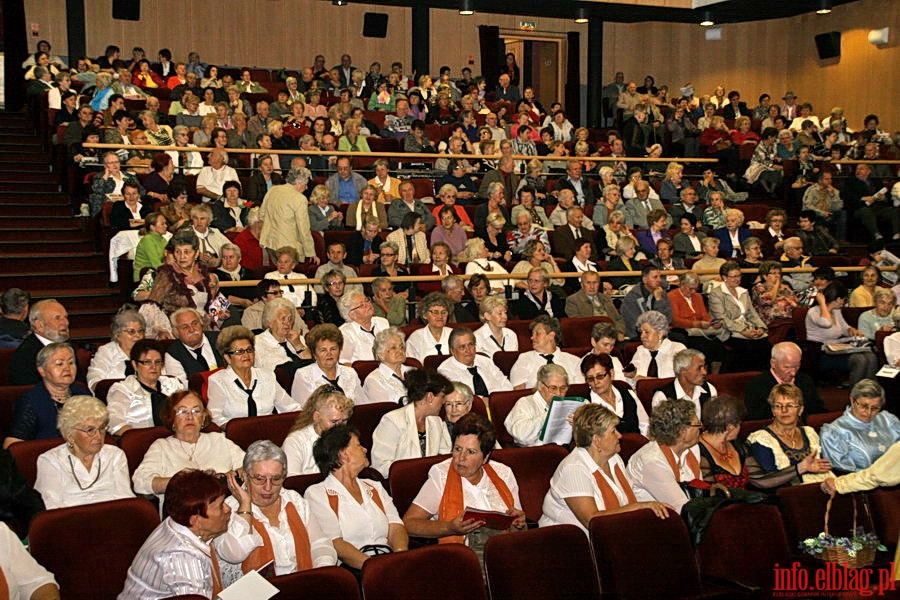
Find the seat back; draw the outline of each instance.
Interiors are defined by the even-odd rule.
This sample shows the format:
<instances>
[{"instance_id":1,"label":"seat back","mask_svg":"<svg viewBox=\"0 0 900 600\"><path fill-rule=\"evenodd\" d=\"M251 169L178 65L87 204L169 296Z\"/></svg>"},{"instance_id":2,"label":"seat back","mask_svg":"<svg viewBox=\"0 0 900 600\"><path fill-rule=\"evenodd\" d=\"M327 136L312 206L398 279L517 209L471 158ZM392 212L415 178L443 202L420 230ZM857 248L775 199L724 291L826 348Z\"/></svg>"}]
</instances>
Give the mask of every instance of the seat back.
<instances>
[{"instance_id":1,"label":"seat back","mask_svg":"<svg viewBox=\"0 0 900 600\"><path fill-rule=\"evenodd\" d=\"M772 422L772 419L765 419L761 420L752 420L742 421L739 436L742 440L755 431L762 429L767 426Z\"/></svg>"},{"instance_id":2,"label":"seat back","mask_svg":"<svg viewBox=\"0 0 900 600\"><path fill-rule=\"evenodd\" d=\"M900 538L900 485L889 488L880 488L871 492L868 496L876 533L881 541L887 546L897 543Z\"/></svg>"},{"instance_id":3,"label":"seat back","mask_svg":"<svg viewBox=\"0 0 900 600\"><path fill-rule=\"evenodd\" d=\"M447 459L449 455L438 455L428 457L399 460L391 464L388 477L389 485L394 504L398 512L402 517L413 501L427 479L428 472L432 465Z\"/></svg>"},{"instance_id":4,"label":"seat back","mask_svg":"<svg viewBox=\"0 0 900 600\"><path fill-rule=\"evenodd\" d=\"M507 323L507 327L514 332L517 336L520 351L528 351L532 349L531 334L530 327L531 321L527 320L509 320Z\"/></svg>"},{"instance_id":5,"label":"seat back","mask_svg":"<svg viewBox=\"0 0 900 600\"><path fill-rule=\"evenodd\" d=\"M565 600L576 598L583 600L600 599L600 592L596 569L591 559L590 547L584 532L574 525L557 525L492 537L486 544L484 551L484 563L491 600ZM534 568L538 565L545 564L548 556L566 557L555 562L551 568Z\"/></svg>"},{"instance_id":6,"label":"seat back","mask_svg":"<svg viewBox=\"0 0 900 600\"><path fill-rule=\"evenodd\" d=\"M757 371L749 371L744 372L721 374L709 374L708 381L716 388L718 395L731 397L743 401L749 381L761 373Z\"/></svg>"},{"instance_id":7,"label":"seat back","mask_svg":"<svg viewBox=\"0 0 900 600\"><path fill-rule=\"evenodd\" d=\"M119 445L125 454L127 461L130 475L133 475L136 470L141 463L145 454L151 445L158 439L164 438L172 435L172 431L166 427L158 426L160 427L142 428L131 429L123 433L119 441Z\"/></svg>"},{"instance_id":8,"label":"seat back","mask_svg":"<svg viewBox=\"0 0 900 600\"><path fill-rule=\"evenodd\" d=\"M283 484L284 488L293 490L302 495L305 494L307 488L324 480L325 476L320 473L312 473L314 474L295 475L286 478Z\"/></svg>"},{"instance_id":9,"label":"seat back","mask_svg":"<svg viewBox=\"0 0 900 600\"><path fill-rule=\"evenodd\" d=\"M128 568L145 540L160 522L158 510L148 501L140 498L131 498L45 511L35 516L29 530L30 550L37 562L54 574L60 587L60 597L70 600L114 599L123 589ZM85 550L89 547L89 557L85 556Z\"/></svg>"},{"instance_id":10,"label":"seat back","mask_svg":"<svg viewBox=\"0 0 900 600\"><path fill-rule=\"evenodd\" d=\"M29 385L19 386L10 386L0 385L0 439L4 439L7 435L12 418L15 402L18 397L33 387Z\"/></svg>"},{"instance_id":11,"label":"seat back","mask_svg":"<svg viewBox=\"0 0 900 600\"><path fill-rule=\"evenodd\" d=\"M94 388L94 397L95 397L105 404L107 403L107 398L109 390L114 384L124 380L122 379L105 379L98 381Z\"/></svg>"},{"instance_id":12,"label":"seat back","mask_svg":"<svg viewBox=\"0 0 900 600\"><path fill-rule=\"evenodd\" d=\"M473 551L461 544L436 544L405 552L375 556L365 562L362 571L362 583L363 597L367 600L420 600L425 597L434 600L487 600L481 568L477 557Z\"/></svg>"},{"instance_id":13,"label":"seat back","mask_svg":"<svg viewBox=\"0 0 900 600\"><path fill-rule=\"evenodd\" d=\"M504 447L513 447L515 443L513 438L506 428L504 422L506 418L513 408L518 399L533 393L533 390L527 389L491 393L488 404L491 412L492 423L498 443Z\"/></svg>"},{"instance_id":14,"label":"seat back","mask_svg":"<svg viewBox=\"0 0 900 600\"><path fill-rule=\"evenodd\" d=\"M353 414L350 419L350 424L359 431L359 440L363 447L371 450L372 444L372 437L374 430L380 422L385 413L398 408L398 404L385 402L359 405L354 407Z\"/></svg>"},{"instance_id":15,"label":"seat back","mask_svg":"<svg viewBox=\"0 0 900 600\"><path fill-rule=\"evenodd\" d=\"M437 370L438 367L452 355L442 354L440 355L429 355L424 358L424 368L430 369Z\"/></svg>"},{"instance_id":16,"label":"seat back","mask_svg":"<svg viewBox=\"0 0 900 600\"><path fill-rule=\"evenodd\" d=\"M605 593L615 597L666 598L686 597L697 594L701 591L698 567L685 523L680 516L670 509L668 518L660 519L649 508L620 514L594 517L589 524L590 539L601 587ZM647 576L651 573L658 585L648 586ZM653 565L652 570L647 565Z\"/></svg>"},{"instance_id":17,"label":"seat back","mask_svg":"<svg viewBox=\"0 0 900 600\"><path fill-rule=\"evenodd\" d=\"M8 382L8 371L12 356L16 349L13 347L0 348L0 386L5 386Z\"/></svg>"},{"instance_id":18,"label":"seat back","mask_svg":"<svg viewBox=\"0 0 900 600\"><path fill-rule=\"evenodd\" d=\"M199 394L205 406L208 401L208 378L219 369L218 368L207 371L199 372L190 376L188 385L189 389Z\"/></svg>"},{"instance_id":19,"label":"seat back","mask_svg":"<svg viewBox=\"0 0 900 600\"><path fill-rule=\"evenodd\" d=\"M260 416L235 418L230 420L226 429L226 436L245 450L255 441L265 439L270 440L280 447L300 413L299 411L285 413Z\"/></svg>"},{"instance_id":20,"label":"seat back","mask_svg":"<svg viewBox=\"0 0 900 600\"><path fill-rule=\"evenodd\" d=\"M380 364L377 360L361 360L352 362L352 367L356 372L361 383L364 383L367 376L373 371L377 369ZM408 356L404 363L406 365L415 368L421 368L422 366L420 362L416 359Z\"/></svg>"},{"instance_id":21,"label":"seat back","mask_svg":"<svg viewBox=\"0 0 900 600\"><path fill-rule=\"evenodd\" d=\"M534 447L522 448L510 448L495 450L491 456L491 461L505 464L512 469L518 484L520 501L528 519L534 522L538 521L542 514L542 504L550 485L550 480L561 460L568 455L567 449L554 444Z\"/></svg>"},{"instance_id":22,"label":"seat back","mask_svg":"<svg viewBox=\"0 0 900 600\"><path fill-rule=\"evenodd\" d=\"M17 442L10 446L9 450L12 455L17 468L19 472L32 488L36 482L37 468L37 460L39 456L45 452L66 442L61 438L32 440Z\"/></svg>"},{"instance_id":23,"label":"seat back","mask_svg":"<svg viewBox=\"0 0 900 600\"><path fill-rule=\"evenodd\" d=\"M289 598L293 600L326 600L330 599L353 600L360 600L360 592L358 584L355 578L348 570L335 566L331 566L292 573L271 578L269 582L278 589L279 593L275 598Z\"/></svg>"},{"instance_id":24,"label":"seat back","mask_svg":"<svg viewBox=\"0 0 900 600\"><path fill-rule=\"evenodd\" d=\"M647 378L638 380L636 384L636 394L649 416L652 412L651 407L652 401L652 397L657 389L668 384L674 380L674 378Z\"/></svg>"},{"instance_id":25,"label":"seat back","mask_svg":"<svg viewBox=\"0 0 900 600\"><path fill-rule=\"evenodd\" d=\"M508 379L512 368L522 351L499 351L494 353L492 359L494 363L503 373Z\"/></svg>"},{"instance_id":26,"label":"seat back","mask_svg":"<svg viewBox=\"0 0 900 600\"><path fill-rule=\"evenodd\" d=\"M834 411L836 412L820 413L808 415L806 417L806 423L818 433L823 425L832 422L842 415L844 411Z\"/></svg>"},{"instance_id":27,"label":"seat back","mask_svg":"<svg viewBox=\"0 0 900 600\"><path fill-rule=\"evenodd\" d=\"M781 513L790 548L795 549L806 538L814 537L823 531L825 509L829 497L823 493L817 483L778 488L777 494L780 501ZM833 536L848 536L852 526L852 495L835 495L829 517L829 530ZM865 523L864 511L860 505L859 514L860 523Z\"/></svg>"},{"instance_id":28,"label":"seat back","mask_svg":"<svg viewBox=\"0 0 900 600\"><path fill-rule=\"evenodd\" d=\"M562 334L562 338L567 347L591 347L591 333L595 324L599 322L613 322L609 317L601 316L599 317L573 317L561 319Z\"/></svg>"},{"instance_id":29,"label":"seat back","mask_svg":"<svg viewBox=\"0 0 900 600\"><path fill-rule=\"evenodd\" d=\"M646 437L638 433L624 433L620 439L620 448L619 455L626 464L632 455L649 441Z\"/></svg>"}]
</instances>

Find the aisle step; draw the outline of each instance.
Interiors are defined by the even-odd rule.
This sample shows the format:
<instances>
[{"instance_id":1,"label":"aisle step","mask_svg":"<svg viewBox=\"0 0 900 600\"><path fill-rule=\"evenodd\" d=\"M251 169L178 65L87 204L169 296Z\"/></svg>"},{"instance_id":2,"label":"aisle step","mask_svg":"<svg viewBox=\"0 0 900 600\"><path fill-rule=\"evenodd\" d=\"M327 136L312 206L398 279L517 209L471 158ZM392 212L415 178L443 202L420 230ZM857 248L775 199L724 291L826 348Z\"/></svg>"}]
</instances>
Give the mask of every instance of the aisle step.
<instances>
[{"instance_id":1,"label":"aisle step","mask_svg":"<svg viewBox=\"0 0 900 600\"><path fill-rule=\"evenodd\" d=\"M0 192L44 192L48 193L59 192L61 188L60 184L55 182L45 180L41 181L15 180L11 180L6 176L0 176Z\"/></svg>"},{"instance_id":2,"label":"aisle step","mask_svg":"<svg viewBox=\"0 0 900 600\"><path fill-rule=\"evenodd\" d=\"M108 271L96 269L69 269L63 274L48 274L44 272L31 271L12 274L0 274L0 289L6 289L10 287L18 287L28 291L44 289L58 289L61 283L70 284L74 286L80 286L96 288L106 286L108 279Z\"/></svg>"}]
</instances>

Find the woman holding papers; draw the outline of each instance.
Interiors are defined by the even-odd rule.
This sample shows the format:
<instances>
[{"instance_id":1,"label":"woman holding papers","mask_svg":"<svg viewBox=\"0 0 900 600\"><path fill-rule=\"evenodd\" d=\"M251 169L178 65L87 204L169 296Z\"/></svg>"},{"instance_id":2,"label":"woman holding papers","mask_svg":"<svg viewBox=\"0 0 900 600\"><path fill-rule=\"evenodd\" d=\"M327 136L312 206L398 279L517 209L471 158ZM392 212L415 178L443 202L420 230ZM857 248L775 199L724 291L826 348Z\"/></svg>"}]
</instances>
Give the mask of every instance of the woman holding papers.
<instances>
[{"instance_id":1,"label":"woman holding papers","mask_svg":"<svg viewBox=\"0 0 900 600\"><path fill-rule=\"evenodd\" d=\"M486 418L476 413L468 413L457 421L454 428L453 450L450 458L431 467L428 478L404 516L404 522L411 535L439 539L439 543L465 543L479 554L486 540L504 530L520 530L526 528L525 517L519 498L517 481L511 469L505 465L489 461L495 445L494 430ZM487 511L495 514L474 516L473 511Z\"/></svg>"},{"instance_id":2,"label":"woman holding papers","mask_svg":"<svg viewBox=\"0 0 900 600\"><path fill-rule=\"evenodd\" d=\"M667 505L653 500L647 495L637 495L632 488L632 481L626 472L624 461L618 455L621 435L616 428L620 419L611 411L598 404L586 404L575 411L573 421L573 434L576 447L559 465L550 482L550 488L544 499L539 525L543 527L560 524L575 524L586 532L592 518L599 515L608 515L649 508L660 518L668 518Z\"/></svg>"},{"instance_id":3,"label":"woman holding papers","mask_svg":"<svg viewBox=\"0 0 900 600\"><path fill-rule=\"evenodd\" d=\"M545 443L541 438L541 431L548 414L551 402L554 396L565 397L569 387L569 380L567 372L561 365L550 363L541 366L537 373L537 386L534 394L520 398L505 419L504 424L514 439L515 443L520 446L537 446Z\"/></svg>"}]
</instances>

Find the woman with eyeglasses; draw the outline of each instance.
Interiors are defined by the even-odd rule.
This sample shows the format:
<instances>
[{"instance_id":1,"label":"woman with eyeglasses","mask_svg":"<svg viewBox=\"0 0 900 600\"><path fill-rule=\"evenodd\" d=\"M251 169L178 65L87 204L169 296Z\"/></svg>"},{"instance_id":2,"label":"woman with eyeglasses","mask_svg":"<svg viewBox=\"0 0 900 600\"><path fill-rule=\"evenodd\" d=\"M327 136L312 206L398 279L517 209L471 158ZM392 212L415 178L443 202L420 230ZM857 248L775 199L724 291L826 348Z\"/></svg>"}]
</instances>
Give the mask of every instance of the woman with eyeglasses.
<instances>
[{"instance_id":1,"label":"woman with eyeglasses","mask_svg":"<svg viewBox=\"0 0 900 600\"><path fill-rule=\"evenodd\" d=\"M185 388L177 378L168 376L162 374L164 362L162 349L155 340L140 340L132 346L130 354L131 358L130 365L133 373L110 387L107 397L107 404L109 412L109 430L113 435L120 436L131 428L144 428L162 425L161 410L168 395Z\"/></svg>"},{"instance_id":2,"label":"woman with eyeglasses","mask_svg":"<svg viewBox=\"0 0 900 600\"><path fill-rule=\"evenodd\" d=\"M450 354L449 339L452 329L446 326L449 316L453 310L452 302L445 294L438 292L432 292L419 301L416 308L416 315L419 320L425 323L425 327L411 332L407 341L407 355L423 363L425 357L433 355Z\"/></svg>"},{"instance_id":3,"label":"woman with eyeglasses","mask_svg":"<svg viewBox=\"0 0 900 600\"><path fill-rule=\"evenodd\" d=\"M344 324L344 320L340 313L337 305L344 293L346 285L346 276L340 271L335 269L328 272L322 278L322 287L326 293L318 296L316 311L317 319L319 324L331 324L339 326Z\"/></svg>"},{"instance_id":4,"label":"woman with eyeglasses","mask_svg":"<svg viewBox=\"0 0 900 600\"><path fill-rule=\"evenodd\" d=\"M105 406L98 400L90 396L74 396L68 400L58 414L57 426L66 442L42 454L37 458L37 477L34 488L42 495L46 509L61 508L134 497L128 478L127 460L123 451L113 444L104 444L109 417Z\"/></svg>"},{"instance_id":5,"label":"woman with eyeglasses","mask_svg":"<svg viewBox=\"0 0 900 600\"><path fill-rule=\"evenodd\" d=\"M302 406L291 398L278 382L273 371L255 368L255 336L250 330L242 326L229 326L221 331L216 341L216 347L227 363L227 367L211 375L208 380L208 408L211 418L219 427L226 428L229 421L234 418L269 415L276 411L280 413L299 411Z\"/></svg>"},{"instance_id":6,"label":"woman with eyeglasses","mask_svg":"<svg viewBox=\"0 0 900 600\"><path fill-rule=\"evenodd\" d=\"M800 425L804 407L803 395L799 388L791 384L782 383L772 388L767 401L772 408L773 422L762 429L753 432L746 438L754 457L764 470L772 472L791 467L796 467L796 475L790 482L791 486L803 483L818 482L833 476L830 471L831 467L829 460L819 457L821 450L820 438L812 427ZM803 460L812 457L808 462Z\"/></svg>"},{"instance_id":7,"label":"woman with eyeglasses","mask_svg":"<svg viewBox=\"0 0 900 600\"><path fill-rule=\"evenodd\" d=\"M287 476L314 474L319 472L313 456L313 445L325 431L333 427L346 424L353 412L354 405L352 400L333 387L326 384L316 389L308 399L283 443L282 448L288 460Z\"/></svg>"},{"instance_id":8,"label":"woman with eyeglasses","mask_svg":"<svg viewBox=\"0 0 900 600\"><path fill-rule=\"evenodd\" d=\"M284 489L283 484L288 472L288 461L284 452L270 440L259 440L249 446L243 462L243 481L240 485L232 472L226 476L231 494L225 502L231 509L228 530L214 540L213 547L223 561L223 586L252 570L257 570L265 577L281 575L337 564L337 555L330 539L324 533L308 504L298 492Z\"/></svg>"},{"instance_id":9,"label":"woman with eyeglasses","mask_svg":"<svg viewBox=\"0 0 900 600\"><path fill-rule=\"evenodd\" d=\"M127 307L119 310L112 320L112 340L98 348L90 363L87 373L87 379L88 387L93 391L98 382L105 379L122 379L134 372L130 360L131 349L137 341L144 339L146 326L144 318L133 307Z\"/></svg>"},{"instance_id":10,"label":"woman with eyeglasses","mask_svg":"<svg viewBox=\"0 0 900 600\"><path fill-rule=\"evenodd\" d=\"M371 403L388 402L402 404L406 398L406 389L404 383L406 375L413 368L405 364L407 358L405 334L396 327L390 327L379 332L375 336L373 347L374 358L379 362L378 367L367 375L364 381L363 389Z\"/></svg>"},{"instance_id":11,"label":"woman with eyeglasses","mask_svg":"<svg viewBox=\"0 0 900 600\"><path fill-rule=\"evenodd\" d=\"M192 390L181 390L169 396L162 410L163 425L173 431L173 435L154 441L148 449L141 463L132 476L133 489L138 494L156 494L162 499L170 479L177 473L184 470L203 470L221 474L241 468L245 452L221 432L202 432L211 420L200 396Z\"/></svg>"},{"instance_id":12,"label":"woman with eyeglasses","mask_svg":"<svg viewBox=\"0 0 900 600\"><path fill-rule=\"evenodd\" d=\"M607 353L590 353L581 360L581 371L590 389L589 402L602 405L619 417L619 422L616 428L621 433L639 433L646 436L649 426L649 416L634 392L626 382L616 379L617 373L614 367L613 357Z\"/></svg>"}]
</instances>

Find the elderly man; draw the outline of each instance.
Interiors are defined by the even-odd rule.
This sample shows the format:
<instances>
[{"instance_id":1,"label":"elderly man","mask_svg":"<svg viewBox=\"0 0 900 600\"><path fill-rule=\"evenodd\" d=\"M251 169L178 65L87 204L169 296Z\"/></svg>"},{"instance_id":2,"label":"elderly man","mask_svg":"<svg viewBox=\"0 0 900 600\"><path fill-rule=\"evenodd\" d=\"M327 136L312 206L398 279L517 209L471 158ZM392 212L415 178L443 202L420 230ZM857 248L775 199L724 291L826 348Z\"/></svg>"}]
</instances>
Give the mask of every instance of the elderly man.
<instances>
[{"instance_id":1,"label":"elderly man","mask_svg":"<svg viewBox=\"0 0 900 600\"><path fill-rule=\"evenodd\" d=\"M664 207L659 199L650 198L650 185L647 181L641 180L634 184L635 197L628 200L625 204L626 215L637 229L648 229L647 215L651 210L658 209L665 211ZM669 216L667 223L667 227L671 227L673 217Z\"/></svg>"},{"instance_id":2,"label":"elderly man","mask_svg":"<svg viewBox=\"0 0 900 600\"><path fill-rule=\"evenodd\" d=\"M350 204L359 201L361 192L366 187L367 182L363 176L352 170L352 166L350 158L346 156L337 157L336 165L337 171L327 179L325 184L329 191L332 203L337 205L342 204Z\"/></svg>"},{"instance_id":3,"label":"elderly man","mask_svg":"<svg viewBox=\"0 0 900 600\"><path fill-rule=\"evenodd\" d=\"M177 339L166 349L165 362L165 373L178 379L186 386L194 374L214 369L225 365L223 358L216 349L215 344L218 332L203 332L203 314L192 308L180 308L170 315L172 330Z\"/></svg>"},{"instance_id":4,"label":"elderly man","mask_svg":"<svg viewBox=\"0 0 900 600\"><path fill-rule=\"evenodd\" d=\"M583 177L583 167L581 161L571 160L567 163L567 176L558 180L557 185L557 190L570 189L574 192L576 204L582 207L595 204L596 202L593 192L591 182Z\"/></svg>"},{"instance_id":5,"label":"elderly man","mask_svg":"<svg viewBox=\"0 0 900 600\"><path fill-rule=\"evenodd\" d=\"M347 278L355 278L359 276L356 271L351 265L344 263L347 256L346 246L340 242L331 242L327 247L326 253L328 257L328 261L318 267L313 278L321 279L332 270L340 272ZM363 292L361 284L346 284L344 293L355 292ZM319 294L325 293L321 284L315 286L315 291Z\"/></svg>"},{"instance_id":6,"label":"elderly man","mask_svg":"<svg viewBox=\"0 0 900 600\"><path fill-rule=\"evenodd\" d=\"M31 307L29 317L31 333L27 335L13 353L10 359L8 381L8 385L33 385L39 383L41 379L36 366L36 358L39 351L45 346L54 342L66 342L70 336L68 315L66 309L56 300L49 299L39 301ZM79 381L85 381L84 374L80 373Z\"/></svg>"},{"instance_id":7,"label":"elderly man","mask_svg":"<svg viewBox=\"0 0 900 600\"><path fill-rule=\"evenodd\" d=\"M27 321L29 310L30 295L19 288L9 288L0 295L0 329L0 347L16 347L28 336L30 329Z\"/></svg>"},{"instance_id":8,"label":"elderly man","mask_svg":"<svg viewBox=\"0 0 900 600\"><path fill-rule=\"evenodd\" d=\"M268 125L274 120L270 116L270 106L268 102L264 101L259 101L256 105L256 114L248 119L247 127L254 139L261 134L268 134Z\"/></svg>"},{"instance_id":9,"label":"elderly man","mask_svg":"<svg viewBox=\"0 0 900 600\"><path fill-rule=\"evenodd\" d=\"M275 250L284 246L292 246L298 250L300 261L307 260L319 265L320 260L315 251L308 214L308 202L304 192L311 177L310 171L305 168L292 168L287 174L285 184L273 186L266 194L260 210L260 219L263 223L259 241L261 246L268 251L274 264L278 258L273 255Z\"/></svg>"},{"instance_id":10,"label":"elderly man","mask_svg":"<svg viewBox=\"0 0 900 600\"><path fill-rule=\"evenodd\" d=\"M529 325L533 350L521 353L512 368L510 374L510 381L516 389L534 388L538 380L537 371L544 364L554 364L563 367L570 375L571 383L583 383L584 379L580 369L580 358L570 353L562 351L560 347L562 332L559 319L545 315L539 315Z\"/></svg>"},{"instance_id":11,"label":"elderly man","mask_svg":"<svg viewBox=\"0 0 900 600\"><path fill-rule=\"evenodd\" d=\"M771 348L770 370L751 379L746 387L744 403L747 411L746 420L762 420L771 418L772 410L768 402L769 393L776 384L786 383L795 385L802 391L804 400L804 415L826 412L826 407L818 394L814 380L811 376L800 371L802 352L799 346L792 342L781 342Z\"/></svg>"},{"instance_id":12,"label":"elderly man","mask_svg":"<svg viewBox=\"0 0 900 600\"><path fill-rule=\"evenodd\" d=\"M572 318L581 317L595 317L604 316L611 319L616 329L620 341L624 340L625 322L609 296L602 292L602 286L599 273L592 271L586 271L581 274L580 281L581 289L567 297L565 305L565 312L567 316Z\"/></svg>"},{"instance_id":13,"label":"elderly man","mask_svg":"<svg viewBox=\"0 0 900 600\"><path fill-rule=\"evenodd\" d=\"M663 286L660 270L656 266L648 265L643 268L641 282L633 287L623 299L621 311L625 324L625 336L630 339L639 339L639 333L636 326L637 318L645 312L652 310L663 313L671 323L672 313L670 302Z\"/></svg>"},{"instance_id":14,"label":"elderly man","mask_svg":"<svg viewBox=\"0 0 900 600\"><path fill-rule=\"evenodd\" d=\"M466 293L465 282L461 277L451 274L444 278L441 285L442 292L452 301L454 308L449 322L458 323L475 323L479 322L479 317L467 308L468 303L464 303Z\"/></svg>"},{"instance_id":15,"label":"elderly man","mask_svg":"<svg viewBox=\"0 0 900 600\"><path fill-rule=\"evenodd\" d=\"M479 196L486 198L489 194L490 187L492 183L499 182L503 185L505 204L510 205L515 197L515 193L519 184L519 176L514 172L515 168L515 162L511 157L505 156L500 159L497 168L486 173L482 180L479 190Z\"/></svg>"},{"instance_id":16,"label":"elderly man","mask_svg":"<svg viewBox=\"0 0 900 600\"><path fill-rule=\"evenodd\" d=\"M681 216L687 213L693 214L696 218L698 222L702 222L703 210L697 204L699 200L696 190L692 186L688 185L683 187L679 195L681 200L677 203L673 204L669 212L673 221L679 224Z\"/></svg>"},{"instance_id":17,"label":"elderly man","mask_svg":"<svg viewBox=\"0 0 900 600\"><path fill-rule=\"evenodd\" d=\"M556 227L562 227L568 224L568 209L575 207L575 196L573 190L560 190L558 197L558 202L556 207L551 213L549 219L551 224ZM594 226L592 221L583 215L582 211L581 227L593 232Z\"/></svg>"},{"instance_id":18,"label":"elderly man","mask_svg":"<svg viewBox=\"0 0 900 600\"><path fill-rule=\"evenodd\" d=\"M214 269L221 265L221 248L229 242L228 238L218 230L210 226L212 219L212 211L208 205L196 205L191 210L191 229L198 239L200 244L198 256L198 261L209 269Z\"/></svg>"},{"instance_id":19,"label":"elderly man","mask_svg":"<svg viewBox=\"0 0 900 600\"><path fill-rule=\"evenodd\" d=\"M654 409L663 402L674 399L686 400L692 402L695 406L697 416L700 417L702 406L710 399L717 396L717 389L706 380L707 373L706 358L702 352L694 349L685 349L676 353L673 358L673 370L675 374L675 380L666 385L656 389L652 398L652 405Z\"/></svg>"},{"instance_id":20,"label":"elderly man","mask_svg":"<svg viewBox=\"0 0 900 600\"><path fill-rule=\"evenodd\" d=\"M347 241L347 256L345 262L355 267L365 264L373 264L379 262L381 245L385 240L380 234L380 227L378 219L370 215L364 218L364 224L361 230L353 232Z\"/></svg>"},{"instance_id":21,"label":"elderly man","mask_svg":"<svg viewBox=\"0 0 900 600\"><path fill-rule=\"evenodd\" d=\"M450 351L452 356L444 361L438 368L438 372L452 381L464 383L470 387L476 395L486 398L493 392L506 391L512 390L512 385L490 358L482 354L477 354L476 339L473 331L468 327L454 328L449 338Z\"/></svg>"},{"instance_id":22,"label":"elderly man","mask_svg":"<svg viewBox=\"0 0 900 600\"><path fill-rule=\"evenodd\" d=\"M519 259L524 251L527 244L532 240L542 242L545 248L550 248L548 235L546 231L543 227L534 224L531 212L523 209L518 212L514 209L512 212L516 227L507 233L507 242L510 250L513 254L514 258ZM532 193L527 191L526 195Z\"/></svg>"},{"instance_id":23,"label":"elderly man","mask_svg":"<svg viewBox=\"0 0 900 600\"><path fill-rule=\"evenodd\" d=\"M597 250L594 238L593 223L585 217L583 209L578 206L571 206L566 211L566 224L555 228L553 254L562 257L566 260L570 260L575 254L577 248L582 244L583 240L589 240L591 245L591 261L597 261Z\"/></svg>"},{"instance_id":24,"label":"elderly man","mask_svg":"<svg viewBox=\"0 0 900 600\"><path fill-rule=\"evenodd\" d=\"M490 130L492 135L491 137L498 145L500 141L508 139L507 133L504 128L498 126L499 121L498 114L491 112L485 116L485 126Z\"/></svg>"},{"instance_id":25,"label":"elderly man","mask_svg":"<svg viewBox=\"0 0 900 600\"><path fill-rule=\"evenodd\" d=\"M203 196L205 202L219 199L223 194L224 183L228 181L240 181L236 170L227 164L229 159L226 151L220 148L210 151L208 158L208 165L202 168L197 178L196 189L197 193Z\"/></svg>"},{"instance_id":26,"label":"elderly man","mask_svg":"<svg viewBox=\"0 0 900 600\"><path fill-rule=\"evenodd\" d=\"M882 182L872 178L872 169L869 164L863 163L856 166L855 176L847 181L844 188L844 192L847 198L847 202L855 217L860 220L870 236L875 239L879 239L883 237L878 227L878 220L887 221L890 225L890 232L894 241L900 239L900 210L890 202L890 194L881 192Z\"/></svg>"},{"instance_id":27,"label":"elderly man","mask_svg":"<svg viewBox=\"0 0 900 600\"><path fill-rule=\"evenodd\" d=\"M783 253L779 260L784 268L807 267L813 266L810 262L810 257L804 255L804 245L802 239L796 236L785 239L783 246ZM784 277L794 291L801 291L809 288L813 280L812 273L805 273L795 272L793 273L785 273Z\"/></svg>"},{"instance_id":28,"label":"elderly man","mask_svg":"<svg viewBox=\"0 0 900 600\"><path fill-rule=\"evenodd\" d=\"M350 366L357 361L369 361L376 360L373 351L373 347L376 335L390 327L388 320L382 317L375 316L375 307L371 300L361 291L355 292L345 292L338 302L339 311L345 322L340 328L344 341L340 357L340 363Z\"/></svg>"},{"instance_id":29,"label":"elderly man","mask_svg":"<svg viewBox=\"0 0 900 600\"><path fill-rule=\"evenodd\" d=\"M410 114L409 103L405 98L397 98L395 108L397 114L387 114L385 117L385 128L381 130L380 136L387 138L392 137L402 141L409 133L414 119Z\"/></svg>"},{"instance_id":30,"label":"elderly man","mask_svg":"<svg viewBox=\"0 0 900 600\"><path fill-rule=\"evenodd\" d=\"M802 209L814 211L823 222L833 224L839 239L846 239L847 227L847 214L844 208L844 202L841 198L839 190L832 185L832 173L828 170L824 170L819 173L816 184L808 187L803 195L802 204Z\"/></svg>"},{"instance_id":31,"label":"elderly man","mask_svg":"<svg viewBox=\"0 0 900 600\"><path fill-rule=\"evenodd\" d=\"M540 315L546 315L559 319L567 316L563 300L549 291L550 276L543 267L535 267L529 271L526 281L527 289L519 298L511 303L509 311L521 320L531 320Z\"/></svg>"},{"instance_id":32,"label":"elderly man","mask_svg":"<svg viewBox=\"0 0 900 600\"><path fill-rule=\"evenodd\" d=\"M569 373L580 373L580 371L572 372L557 364L545 364L537 370L535 377L536 387L534 394L520 398L505 419L504 424L518 446L536 446L545 444L540 437L541 429L548 413L550 404L554 396L566 397L569 386Z\"/></svg>"},{"instance_id":33,"label":"elderly man","mask_svg":"<svg viewBox=\"0 0 900 600\"><path fill-rule=\"evenodd\" d=\"M391 326L398 327L404 326L408 324L406 305L405 299L401 296L395 293L392 282L386 277L378 277L373 280L371 285L373 293L372 301L375 307L375 315L386 318L388 322Z\"/></svg>"},{"instance_id":34,"label":"elderly man","mask_svg":"<svg viewBox=\"0 0 900 600\"><path fill-rule=\"evenodd\" d=\"M430 230L434 227L436 222L435 217L428 209L421 200L415 198L415 187L411 181L405 181L399 184L399 191L400 197L391 201L388 211L388 223L391 228L399 228L404 215L410 212L414 212L421 215L427 229Z\"/></svg>"}]
</instances>

